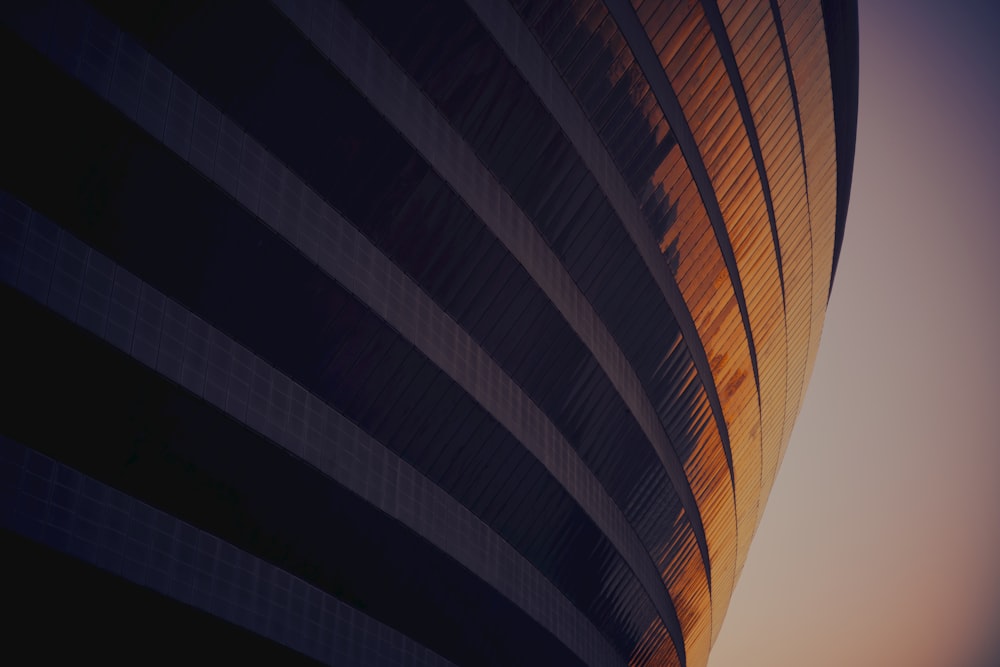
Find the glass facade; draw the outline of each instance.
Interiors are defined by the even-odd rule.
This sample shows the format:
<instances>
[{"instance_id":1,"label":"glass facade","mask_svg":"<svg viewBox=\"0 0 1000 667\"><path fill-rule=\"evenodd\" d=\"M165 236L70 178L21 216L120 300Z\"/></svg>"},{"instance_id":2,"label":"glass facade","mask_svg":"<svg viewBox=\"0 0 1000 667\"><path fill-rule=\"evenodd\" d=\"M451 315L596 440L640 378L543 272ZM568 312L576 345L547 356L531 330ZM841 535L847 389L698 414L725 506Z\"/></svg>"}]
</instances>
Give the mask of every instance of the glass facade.
<instances>
[{"instance_id":1,"label":"glass facade","mask_svg":"<svg viewBox=\"0 0 1000 667\"><path fill-rule=\"evenodd\" d=\"M365 1L165 2L61 0L4 4L0 45L7 109L0 186L0 293L8 325L2 348L9 392L0 423L3 539L22 562L73 563L47 596L67 609L81 608L105 586L140 619L167 613L218 655L274 655L274 660L367 665L705 665L787 442L816 353L849 191L856 93L856 8L808 0L742 2L421 0L393 5ZM128 649L91 639L87 652L112 658L171 642L170 633L144 630ZM60 623L23 622L23 639L71 632L68 611ZM121 619L90 619L90 637ZM46 579L39 569L24 580L24 590Z\"/></svg>"}]
</instances>

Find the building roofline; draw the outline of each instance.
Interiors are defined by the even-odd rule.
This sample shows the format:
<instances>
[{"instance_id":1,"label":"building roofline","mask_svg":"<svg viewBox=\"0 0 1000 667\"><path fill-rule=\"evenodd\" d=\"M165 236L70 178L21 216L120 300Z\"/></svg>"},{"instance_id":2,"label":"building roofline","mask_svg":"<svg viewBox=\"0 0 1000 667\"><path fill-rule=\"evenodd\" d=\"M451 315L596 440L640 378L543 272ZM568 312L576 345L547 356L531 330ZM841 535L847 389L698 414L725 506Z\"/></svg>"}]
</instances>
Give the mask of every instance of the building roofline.
<instances>
[{"instance_id":1,"label":"building roofline","mask_svg":"<svg viewBox=\"0 0 1000 667\"><path fill-rule=\"evenodd\" d=\"M859 87L859 39L858 6L856 0L821 0L828 49L833 100L836 139L837 183L835 242L831 275L831 290L844 238L846 219L851 190L857 131Z\"/></svg>"}]
</instances>

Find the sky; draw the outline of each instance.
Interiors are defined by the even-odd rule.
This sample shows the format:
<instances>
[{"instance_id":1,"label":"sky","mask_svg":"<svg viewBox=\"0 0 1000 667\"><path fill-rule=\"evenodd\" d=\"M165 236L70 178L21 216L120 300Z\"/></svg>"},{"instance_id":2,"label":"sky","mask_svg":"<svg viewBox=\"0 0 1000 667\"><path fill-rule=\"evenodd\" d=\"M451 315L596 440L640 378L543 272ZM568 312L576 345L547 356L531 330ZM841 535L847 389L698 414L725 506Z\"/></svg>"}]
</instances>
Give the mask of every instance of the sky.
<instances>
[{"instance_id":1,"label":"sky","mask_svg":"<svg viewBox=\"0 0 1000 667\"><path fill-rule=\"evenodd\" d=\"M816 365L802 411L709 665L713 667L1000 667L1000 57L1000 2L989 0L860 0L860 107L855 171L845 239Z\"/></svg>"}]
</instances>

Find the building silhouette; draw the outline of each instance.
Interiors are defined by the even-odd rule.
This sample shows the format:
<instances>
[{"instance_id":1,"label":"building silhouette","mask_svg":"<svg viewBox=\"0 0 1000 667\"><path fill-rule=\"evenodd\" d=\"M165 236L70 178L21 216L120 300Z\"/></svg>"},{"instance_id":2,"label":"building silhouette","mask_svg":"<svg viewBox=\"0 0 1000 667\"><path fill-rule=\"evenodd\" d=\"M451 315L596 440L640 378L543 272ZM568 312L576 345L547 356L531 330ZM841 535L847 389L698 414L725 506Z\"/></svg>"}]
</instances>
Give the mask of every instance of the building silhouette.
<instances>
[{"instance_id":1,"label":"building silhouette","mask_svg":"<svg viewBox=\"0 0 1000 667\"><path fill-rule=\"evenodd\" d=\"M857 104L857 18L854 3L811 0L652 1L416 0L409 2L143 2L69 0L2 4L4 114L0 188L4 395L0 433L2 515L10 644L45 660L69 652L112 660L240 660L365 665L705 665L790 434L817 350L850 193Z\"/></svg>"}]
</instances>

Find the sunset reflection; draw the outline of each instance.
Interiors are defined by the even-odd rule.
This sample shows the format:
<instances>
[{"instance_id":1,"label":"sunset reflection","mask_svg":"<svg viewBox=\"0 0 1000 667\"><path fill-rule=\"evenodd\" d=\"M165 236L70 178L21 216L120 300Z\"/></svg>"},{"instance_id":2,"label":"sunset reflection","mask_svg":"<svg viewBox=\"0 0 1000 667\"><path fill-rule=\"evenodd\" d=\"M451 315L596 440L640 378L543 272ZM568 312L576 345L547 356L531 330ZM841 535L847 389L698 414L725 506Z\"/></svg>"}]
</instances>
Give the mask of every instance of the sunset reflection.
<instances>
[{"instance_id":1,"label":"sunset reflection","mask_svg":"<svg viewBox=\"0 0 1000 667\"><path fill-rule=\"evenodd\" d=\"M593 93L599 84L571 69L563 70L631 188L647 225L657 234L665 265L683 295L699 340L667 341L659 368L674 367L679 385L695 388L683 408L684 420L661 416L697 501L709 548L712 583L682 564L691 554L673 548L659 561L664 581L677 605L689 662L700 665L718 629L794 422L815 352L830 276L836 203L830 196L836 185L832 124L813 126L832 103L818 2L785 3L777 16L768 2L720 3L713 25L700 4L633 1L633 7L661 69L643 69L641 54L648 45L627 40L615 20L616 4L574 1L575 29L583 35L563 44L587 41L603 56L590 64L609 73L604 82L606 93ZM603 121L601 105L626 80L630 107L620 111L616 122ZM701 376L688 356L688 372L677 362L698 346L712 373ZM665 115L674 102L675 120L690 140L679 145ZM633 664L653 664L647 652L633 655ZM715 394L721 412L714 411L708 395ZM558 48L549 52L556 63L562 62ZM643 138L622 143L622 137Z\"/></svg>"}]
</instances>

